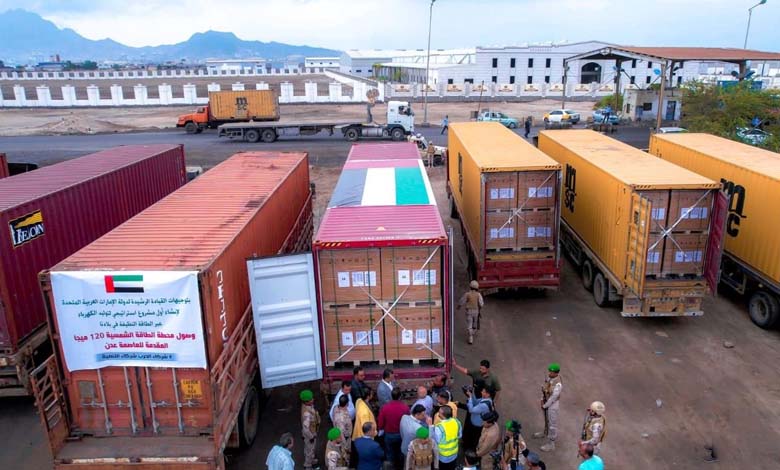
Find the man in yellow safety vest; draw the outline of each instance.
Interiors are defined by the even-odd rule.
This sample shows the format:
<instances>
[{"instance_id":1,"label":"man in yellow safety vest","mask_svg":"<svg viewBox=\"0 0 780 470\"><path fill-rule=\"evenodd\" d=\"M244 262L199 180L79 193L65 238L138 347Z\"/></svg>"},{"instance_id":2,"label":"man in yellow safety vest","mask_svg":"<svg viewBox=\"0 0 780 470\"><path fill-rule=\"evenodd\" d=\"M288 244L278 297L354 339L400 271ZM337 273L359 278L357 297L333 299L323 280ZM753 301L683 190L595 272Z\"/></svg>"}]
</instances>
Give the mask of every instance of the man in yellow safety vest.
<instances>
[{"instance_id":1,"label":"man in yellow safety vest","mask_svg":"<svg viewBox=\"0 0 780 470\"><path fill-rule=\"evenodd\" d=\"M455 470L457 467L457 459L459 451L459 440L462 436L462 426L459 420L455 417L453 417L452 410L449 406L442 406L439 411L442 421L434 427L434 440L437 444L439 456L439 470Z\"/></svg>"}]
</instances>

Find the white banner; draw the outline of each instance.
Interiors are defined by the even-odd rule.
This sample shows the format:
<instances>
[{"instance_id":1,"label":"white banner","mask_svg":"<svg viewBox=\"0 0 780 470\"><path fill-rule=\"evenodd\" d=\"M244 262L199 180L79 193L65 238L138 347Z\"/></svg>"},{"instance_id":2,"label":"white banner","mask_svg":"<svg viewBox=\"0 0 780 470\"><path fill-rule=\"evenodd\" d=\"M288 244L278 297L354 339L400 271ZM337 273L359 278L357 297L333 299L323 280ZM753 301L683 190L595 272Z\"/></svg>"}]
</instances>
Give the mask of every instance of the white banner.
<instances>
[{"instance_id":1,"label":"white banner","mask_svg":"<svg viewBox=\"0 0 780 470\"><path fill-rule=\"evenodd\" d=\"M197 277L197 272L173 271L117 272L113 271L51 272L51 279L56 315L67 368L71 371L116 366L207 368Z\"/></svg>"}]
</instances>

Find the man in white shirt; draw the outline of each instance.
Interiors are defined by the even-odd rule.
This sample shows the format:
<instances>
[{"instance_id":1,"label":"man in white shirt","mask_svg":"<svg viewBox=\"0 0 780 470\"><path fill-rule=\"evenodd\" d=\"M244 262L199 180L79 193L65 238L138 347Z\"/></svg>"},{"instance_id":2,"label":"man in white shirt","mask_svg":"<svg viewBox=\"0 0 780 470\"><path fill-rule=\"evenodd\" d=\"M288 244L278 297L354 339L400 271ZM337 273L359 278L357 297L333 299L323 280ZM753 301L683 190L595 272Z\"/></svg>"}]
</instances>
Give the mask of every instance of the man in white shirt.
<instances>
[{"instance_id":1,"label":"man in white shirt","mask_svg":"<svg viewBox=\"0 0 780 470\"><path fill-rule=\"evenodd\" d=\"M349 397L348 410L351 419L354 420L355 416L355 407L351 395L351 382L347 380L343 380L341 388L334 398L333 402L329 411L329 415L332 423L334 419L334 410L338 407L339 399L343 394Z\"/></svg>"},{"instance_id":2,"label":"man in white shirt","mask_svg":"<svg viewBox=\"0 0 780 470\"><path fill-rule=\"evenodd\" d=\"M421 405L425 408L427 416L432 417L433 415L433 399L428 393L428 389L424 386L420 385L417 390L417 399L412 408L416 405Z\"/></svg>"}]
</instances>

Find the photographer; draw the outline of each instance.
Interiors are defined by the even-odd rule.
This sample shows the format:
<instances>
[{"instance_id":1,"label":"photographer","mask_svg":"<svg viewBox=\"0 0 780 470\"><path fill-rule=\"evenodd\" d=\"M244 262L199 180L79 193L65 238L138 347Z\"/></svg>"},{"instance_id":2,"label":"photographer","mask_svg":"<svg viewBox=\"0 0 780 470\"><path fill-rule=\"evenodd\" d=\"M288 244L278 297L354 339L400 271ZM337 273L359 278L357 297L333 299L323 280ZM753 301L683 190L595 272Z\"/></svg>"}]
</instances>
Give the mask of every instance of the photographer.
<instances>
[{"instance_id":1,"label":"photographer","mask_svg":"<svg viewBox=\"0 0 780 470\"><path fill-rule=\"evenodd\" d=\"M496 390L478 380L476 388L464 386L463 390L468 399L467 404L467 408L469 413L464 432L464 449L474 449L481 433L483 424L482 414L494 411L493 397Z\"/></svg>"},{"instance_id":2,"label":"photographer","mask_svg":"<svg viewBox=\"0 0 780 470\"><path fill-rule=\"evenodd\" d=\"M503 440L503 444L501 470L518 470L518 468L522 468L521 463L526 459L520 457L527 448L526 444L521 434L521 424L517 421L509 419L506 423L506 434Z\"/></svg>"}]
</instances>

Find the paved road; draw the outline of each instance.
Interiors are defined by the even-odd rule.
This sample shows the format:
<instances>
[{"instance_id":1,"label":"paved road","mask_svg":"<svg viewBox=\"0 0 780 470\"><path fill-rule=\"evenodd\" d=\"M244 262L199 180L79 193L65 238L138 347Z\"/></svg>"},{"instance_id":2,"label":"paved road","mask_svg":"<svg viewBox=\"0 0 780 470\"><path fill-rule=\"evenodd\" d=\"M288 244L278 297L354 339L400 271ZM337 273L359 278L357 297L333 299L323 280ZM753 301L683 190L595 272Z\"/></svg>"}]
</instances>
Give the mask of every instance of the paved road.
<instances>
[{"instance_id":1,"label":"paved road","mask_svg":"<svg viewBox=\"0 0 780 470\"><path fill-rule=\"evenodd\" d=\"M126 133L87 135L0 137L0 152L5 152L11 162L30 162L45 165L119 145L171 143L184 145L188 163L194 165L212 166L220 161L237 152L251 150L307 151L314 166L338 167L342 165L351 144L339 136L310 136L293 139L283 139L271 144L258 143L254 144L218 138L215 131L194 135L188 135L179 130L154 132ZM639 148L647 147L649 136L649 130L645 128L626 127L613 134L614 137ZM447 140L446 135L441 135L438 126L433 128L417 128L421 133L438 145L446 145ZM537 134L540 129L536 128L532 131L532 136Z\"/></svg>"}]
</instances>

